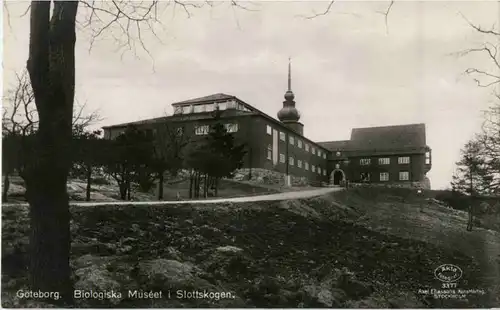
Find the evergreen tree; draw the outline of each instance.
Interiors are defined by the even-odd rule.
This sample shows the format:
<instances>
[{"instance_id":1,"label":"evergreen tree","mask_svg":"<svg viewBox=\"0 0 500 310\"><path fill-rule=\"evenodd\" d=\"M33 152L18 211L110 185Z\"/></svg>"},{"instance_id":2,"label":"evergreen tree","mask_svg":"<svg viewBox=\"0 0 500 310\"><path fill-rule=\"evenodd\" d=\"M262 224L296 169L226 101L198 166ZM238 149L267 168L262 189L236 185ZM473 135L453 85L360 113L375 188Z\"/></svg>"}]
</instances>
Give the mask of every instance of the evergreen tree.
<instances>
[{"instance_id":1,"label":"evergreen tree","mask_svg":"<svg viewBox=\"0 0 500 310\"><path fill-rule=\"evenodd\" d=\"M189 141L189 137L185 133L184 127L179 127L166 123L162 123L155 126L154 135L154 147L153 162L152 166L158 180L158 200L163 200L163 185L165 172L166 172L175 177L182 168L185 148Z\"/></svg>"},{"instance_id":2,"label":"evergreen tree","mask_svg":"<svg viewBox=\"0 0 500 310\"><path fill-rule=\"evenodd\" d=\"M74 143L74 157L72 170L73 174L80 176L84 176L87 184L86 189L86 201L90 201L91 184L92 180L92 175L96 168L100 166L103 162L103 158L102 157L105 152L104 144L107 142L103 139L100 139L101 131L97 130L95 131L81 131L73 137Z\"/></svg>"},{"instance_id":3,"label":"evergreen tree","mask_svg":"<svg viewBox=\"0 0 500 310\"><path fill-rule=\"evenodd\" d=\"M148 187L152 182L154 173L152 168L153 162L153 135L140 130L134 126L130 126L123 133L113 140L108 140L108 144L106 148L104 161L105 171L116 180L119 186L120 194L121 200L130 199L131 183L136 180L143 189Z\"/></svg>"},{"instance_id":4,"label":"evergreen tree","mask_svg":"<svg viewBox=\"0 0 500 310\"><path fill-rule=\"evenodd\" d=\"M493 179L493 175L488 167L488 163L484 155L484 149L481 142L475 139L473 139L466 143L461 152L461 159L456 163L457 167L451 184L453 190L459 192L472 196L484 194L488 192L491 183Z\"/></svg>"}]
</instances>

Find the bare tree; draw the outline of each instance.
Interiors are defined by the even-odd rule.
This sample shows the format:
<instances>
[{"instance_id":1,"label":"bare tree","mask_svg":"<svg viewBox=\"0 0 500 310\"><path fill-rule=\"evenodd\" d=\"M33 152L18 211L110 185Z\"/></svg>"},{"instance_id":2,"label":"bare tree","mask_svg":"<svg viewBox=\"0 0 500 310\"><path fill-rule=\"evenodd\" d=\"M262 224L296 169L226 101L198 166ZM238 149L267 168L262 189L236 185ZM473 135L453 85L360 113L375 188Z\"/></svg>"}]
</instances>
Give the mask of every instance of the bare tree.
<instances>
[{"instance_id":1,"label":"bare tree","mask_svg":"<svg viewBox=\"0 0 500 310\"><path fill-rule=\"evenodd\" d=\"M24 179L24 168L30 154L29 148L34 134L38 128L38 114L34 100L34 95L29 78L28 72L24 70L15 74L15 82L10 89L7 90L3 99L2 132L4 148L2 161L3 165L3 169L4 185L2 195L4 201L7 201L7 195L10 185L9 178L12 173L16 172ZM97 111L87 114L86 109L86 105L76 105L73 117L72 127L75 134L83 132L87 127L92 125L99 121L100 117Z\"/></svg>"},{"instance_id":2,"label":"bare tree","mask_svg":"<svg viewBox=\"0 0 500 310\"><path fill-rule=\"evenodd\" d=\"M32 290L60 292L63 298L60 300L71 304L73 288L70 277L69 255L70 251L70 221L69 202L66 188L67 180L71 165L69 150L73 132L73 115L75 84L75 47L77 26L92 30L92 42L111 26L121 31L107 32L110 36L122 42L121 46L133 51L138 47L142 48L147 52L142 37L142 31L146 30L155 34L154 26L159 24L159 2L109 1L82 1L78 2L74 1L32 1L30 7L30 29L29 52L27 67L33 91L36 108L38 112L38 124L34 146L34 160L30 162L26 170L26 194L30 207L31 232L30 237L30 286ZM182 6L189 14L189 9L198 7L202 4L174 0L162 3L166 9L170 6ZM84 21L77 21L77 13L80 3L83 8Z\"/></svg>"},{"instance_id":3,"label":"bare tree","mask_svg":"<svg viewBox=\"0 0 500 310\"><path fill-rule=\"evenodd\" d=\"M482 55L488 59L491 69L486 69L474 67L469 67L464 72L472 77L479 87L492 88L495 99L493 103L484 113L484 120L481 132L476 139L481 143L486 160L488 164L488 168L494 177L489 186L490 192L496 193L500 193L500 56L499 52L500 46L500 31L496 30L494 26L487 28L483 26L475 24L470 21L463 15L461 15L470 26L474 30L484 35L489 39L480 46L459 52L459 56L466 56L472 54Z\"/></svg>"}]
</instances>

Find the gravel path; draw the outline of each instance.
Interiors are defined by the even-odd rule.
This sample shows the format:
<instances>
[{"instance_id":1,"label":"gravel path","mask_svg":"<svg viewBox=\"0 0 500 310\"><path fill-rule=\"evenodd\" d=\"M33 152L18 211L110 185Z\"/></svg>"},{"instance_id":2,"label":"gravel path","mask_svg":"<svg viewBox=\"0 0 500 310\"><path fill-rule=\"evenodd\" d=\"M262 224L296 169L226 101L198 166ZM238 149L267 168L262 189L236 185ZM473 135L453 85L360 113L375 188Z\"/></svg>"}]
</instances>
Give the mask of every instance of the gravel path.
<instances>
[{"instance_id":1,"label":"gravel path","mask_svg":"<svg viewBox=\"0 0 500 310\"><path fill-rule=\"evenodd\" d=\"M245 202L270 201L296 199L308 198L318 196L337 191L343 190L343 188L333 187L326 188L321 188L312 190L280 193L265 195L243 197L218 199L196 200L166 201L124 201L102 202L71 202L70 205L75 206L95 206L118 205L132 205L136 206L143 205L158 205L181 204L205 204L231 202ZM27 202L22 204L2 204L2 206L28 206Z\"/></svg>"}]
</instances>

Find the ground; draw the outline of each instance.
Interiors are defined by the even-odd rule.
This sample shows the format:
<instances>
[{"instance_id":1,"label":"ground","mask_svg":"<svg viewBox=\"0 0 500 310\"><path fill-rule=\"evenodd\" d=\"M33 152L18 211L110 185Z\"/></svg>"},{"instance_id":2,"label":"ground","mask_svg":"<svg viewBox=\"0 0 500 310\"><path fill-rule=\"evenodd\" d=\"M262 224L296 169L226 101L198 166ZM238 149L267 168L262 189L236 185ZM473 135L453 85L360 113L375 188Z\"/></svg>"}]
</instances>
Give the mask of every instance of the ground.
<instances>
[{"instance_id":1,"label":"ground","mask_svg":"<svg viewBox=\"0 0 500 310\"><path fill-rule=\"evenodd\" d=\"M311 189L311 187L284 187L279 185L259 184L254 182L244 181L237 181L226 179L220 181L218 194L218 198L243 197L283 192L298 191ZM165 180L163 200L168 201L184 200L189 199L189 179L185 177L179 177ZM118 185L111 179L103 184L92 184L91 191L91 201L101 202L116 201L120 201ZM11 183L8 194L9 203L21 203L25 202L24 195L25 190L24 186L24 182L20 177L14 176L9 179ZM68 183L68 191L71 201L84 201L86 196L86 183L84 180L70 179ZM134 186L131 197L133 201L153 201L157 200L157 192L155 188L145 193L140 191Z\"/></svg>"},{"instance_id":2,"label":"ground","mask_svg":"<svg viewBox=\"0 0 500 310\"><path fill-rule=\"evenodd\" d=\"M433 202L396 194L375 195L367 189L352 189L348 191L325 192L320 196L268 201L174 204L150 206L72 206L72 262L76 290L90 292L122 292L121 297L97 299L76 299L79 307L293 307L405 308L440 307L453 308L492 307L500 305L499 266L500 233L478 227L471 232L465 232L467 215L463 212L449 209ZM38 307L48 305L16 297L14 293L26 288L27 238L27 207L19 205L2 207L2 307ZM434 269L443 264L455 264L464 271L457 285L462 289L476 289L463 298L437 299L423 293L426 288L442 289L442 283L434 278ZM163 292L162 298L145 299L127 295L129 290ZM205 298L183 298L194 290L212 292Z\"/></svg>"}]
</instances>

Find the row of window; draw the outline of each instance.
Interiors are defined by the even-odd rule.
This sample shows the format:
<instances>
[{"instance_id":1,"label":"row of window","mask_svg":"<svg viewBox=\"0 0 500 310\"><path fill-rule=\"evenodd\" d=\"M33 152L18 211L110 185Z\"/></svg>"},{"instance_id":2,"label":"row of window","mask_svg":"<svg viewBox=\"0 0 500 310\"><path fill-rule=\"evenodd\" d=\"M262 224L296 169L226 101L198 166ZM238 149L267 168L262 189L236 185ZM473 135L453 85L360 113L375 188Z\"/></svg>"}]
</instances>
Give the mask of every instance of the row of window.
<instances>
[{"instance_id":1,"label":"row of window","mask_svg":"<svg viewBox=\"0 0 500 310\"><path fill-rule=\"evenodd\" d=\"M319 166L311 165L311 170L312 172L316 172L320 175L326 175L326 169L321 169L321 167ZM309 170L309 163L305 161L304 162L301 160L297 160L297 167L300 168L304 168L305 170ZM267 152L267 159L272 160L272 148L269 144ZM289 158L289 165L294 167L295 163L295 159L292 155ZM285 154L281 153L279 155L279 159L281 163L285 163L285 158L286 160Z\"/></svg>"},{"instance_id":2,"label":"row of window","mask_svg":"<svg viewBox=\"0 0 500 310\"><path fill-rule=\"evenodd\" d=\"M193 113L212 112L218 108L220 110L235 109L243 111L251 111L242 104L234 100L229 100L227 101L205 104L190 105L180 106L175 107L174 114L189 114Z\"/></svg>"},{"instance_id":3,"label":"row of window","mask_svg":"<svg viewBox=\"0 0 500 310\"><path fill-rule=\"evenodd\" d=\"M398 157L398 164L409 164L410 162L410 157L406 156L402 157ZM378 158L378 164L381 165L389 165L390 163L390 158ZM369 158L363 158L361 159L360 160L360 165L370 165L371 163L371 159Z\"/></svg>"},{"instance_id":4,"label":"row of window","mask_svg":"<svg viewBox=\"0 0 500 310\"><path fill-rule=\"evenodd\" d=\"M409 181L410 179L410 175L408 171L400 171L399 174L399 180L402 181ZM379 180L385 182L390 181L390 174L387 172L381 172L379 176ZM366 181L366 182L370 181L370 173L361 173L361 181Z\"/></svg>"},{"instance_id":5,"label":"row of window","mask_svg":"<svg viewBox=\"0 0 500 310\"><path fill-rule=\"evenodd\" d=\"M313 155L317 155L322 158L326 159L326 152L320 150L322 149L317 149L317 152L315 147L309 145L309 144L305 143L300 139L296 139L292 136L289 136L289 143L292 145L297 145L297 147L302 148L304 144L304 150L308 153L311 148L311 152ZM280 140L285 141L286 141L286 133L279 131ZM268 135L272 135L272 131L273 131L272 127L269 125L267 125L266 131Z\"/></svg>"},{"instance_id":6,"label":"row of window","mask_svg":"<svg viewBox=\"0 0 500 310\"><path fill-rule=\"evenodd\" d=\"M210 130L210 126L208 125L202 125L200 126L195 126L195 134L198 135L204 135L208 134ZM238 124L236 123L227 123L229 124L224 124L225 128L226 128L227 132L232 133L237 132L239 128Z\"/></svg>"}]
</instances>

